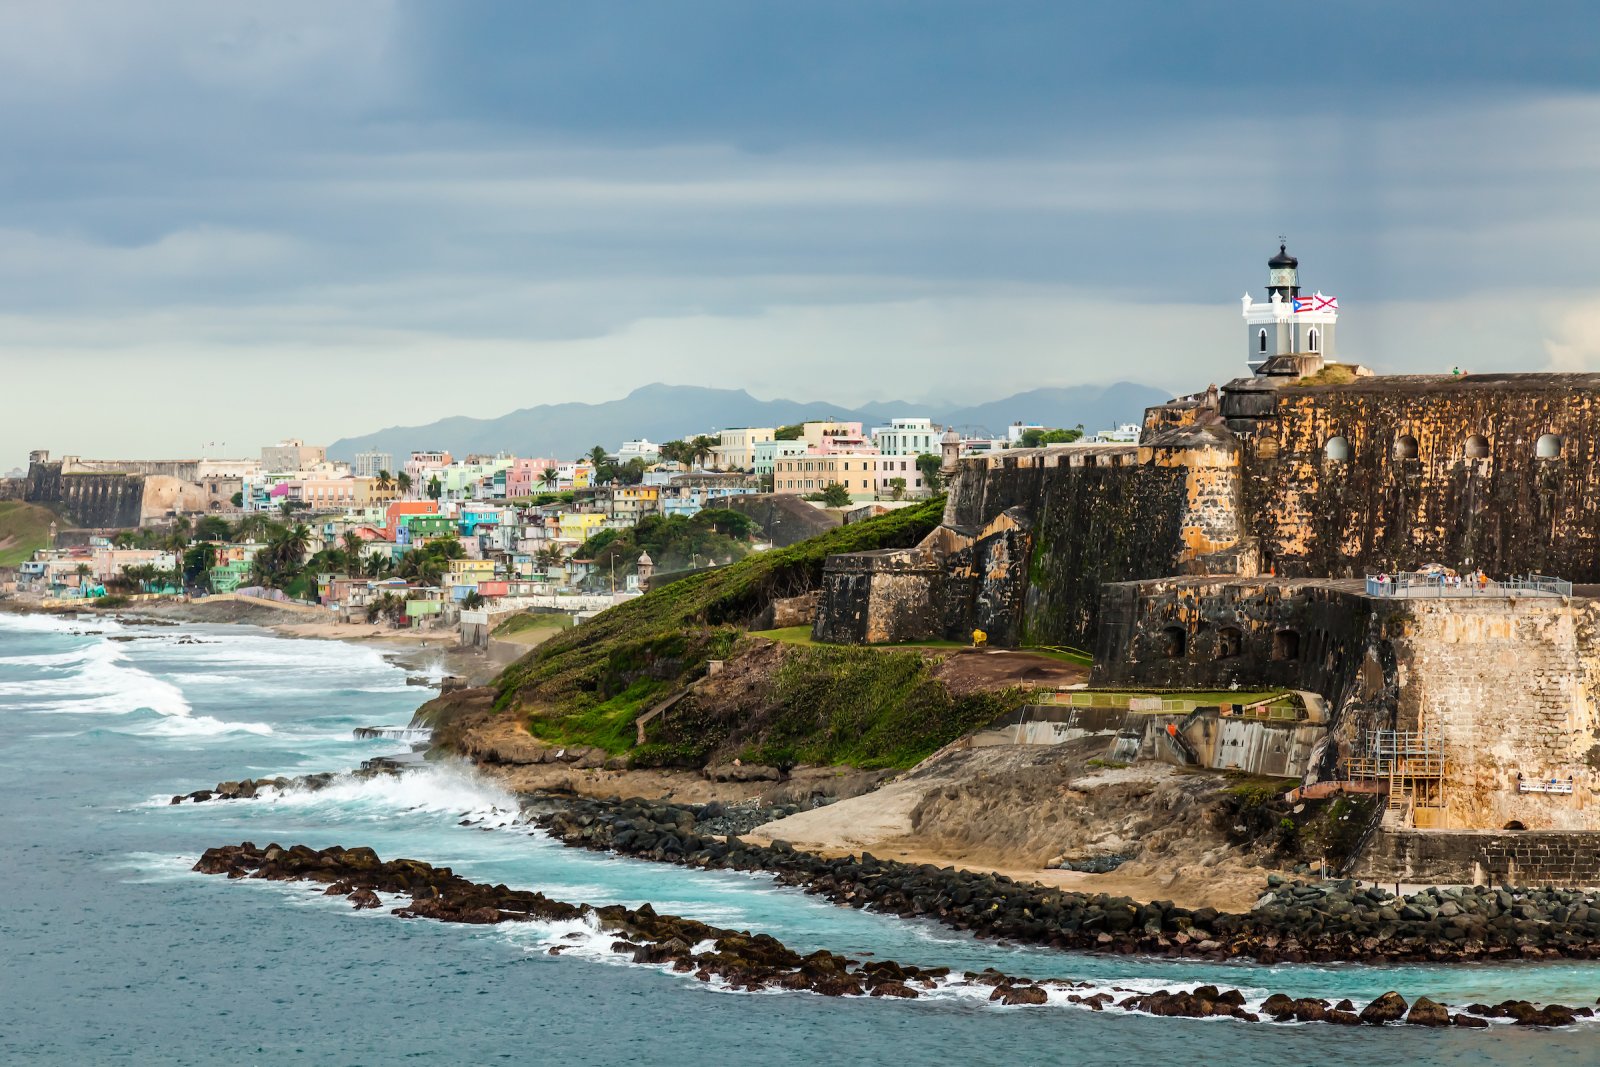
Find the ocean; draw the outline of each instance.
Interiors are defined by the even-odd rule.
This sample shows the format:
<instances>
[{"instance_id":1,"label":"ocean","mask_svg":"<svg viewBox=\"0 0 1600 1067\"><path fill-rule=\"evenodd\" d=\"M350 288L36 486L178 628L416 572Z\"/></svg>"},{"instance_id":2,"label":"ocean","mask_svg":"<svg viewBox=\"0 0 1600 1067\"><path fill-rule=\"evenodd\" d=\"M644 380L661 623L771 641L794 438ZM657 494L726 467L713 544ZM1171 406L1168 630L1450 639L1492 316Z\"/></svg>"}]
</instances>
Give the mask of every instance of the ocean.
<instances>
[{"instance_id":1,"label":"ocean","mask_svg":"<svg viewBox=\"0 0 1600 1067\"><path fill-rule=\"evenodd\" d=\"M802 993L732 994L685 977L623 962L582 924L473 927L394 919L386 910L360 912L305 885L230 881L189 871L204 848L232 842L372 846L386 859L407 856L572 902L651 904L658 910L772 934L803 951L821 946L864 958L1082 980L1140 990L1218 983L1259 997L1273 991L1366 1001L1390 988L1457 1004L1510 997L1591 1005L1600 993L1600 963L1368 967L1191 963L1071 954L978 941L942 927L836 907L758 875L696 871L563 848L515 821L516 801L462 765L433 765L420 772L256 801L169 805L170 796L232 779L346 769L404 746L392 739L353 740L354 727L405 724L423 694L375 650L233 626L125 626L109 620L0 615L0 1064L550 1063L577 1064L1049 1063L1408 1064L1600 1064L1600 1025L1547 1033L1498 1025L1488 1032L1162 1019L1058 1005L1005 1008L962 996L839 1000Z\"/></svg>"}]
</instances>

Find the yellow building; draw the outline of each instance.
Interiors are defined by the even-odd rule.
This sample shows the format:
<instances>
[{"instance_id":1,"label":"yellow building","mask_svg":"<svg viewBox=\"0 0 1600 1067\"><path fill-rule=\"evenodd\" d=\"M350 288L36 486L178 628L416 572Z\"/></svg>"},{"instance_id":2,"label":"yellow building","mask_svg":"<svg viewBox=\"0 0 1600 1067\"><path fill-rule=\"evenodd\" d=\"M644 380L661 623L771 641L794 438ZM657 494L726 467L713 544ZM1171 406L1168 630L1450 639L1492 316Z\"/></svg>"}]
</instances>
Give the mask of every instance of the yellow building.
<instances>
[{"instance_id":1,"label":"yellow building","mask_svg":"<svg viewBox=\"0 0 1600 1067\"><path fill-rule=\"evenodd\" d=\"M587 541L590 537L604 526L607 517L601 512L562 512L558 520L558 536L561 540L579 542Z\"/></svg>"},{"instance_id":2,"label":"yellow building","mask_svg":"<svg viewBox=\"0 0 1600 1067\"><path fill-rule=\"evenodd\" d=\"M755 461L755 445L774 440L775 430L771 428L736 427L719 431L719 444L712 449L715 466L722 469L747 471L753 469Z\"/></svg>"},{"instance_id":3,"label":"yellow building","mask_svg":"<svg viewBox=\"0 0 1600 1067\"><path fill-rule=\"evenodd\" d=\"M807 495L818 492L835 483L844 485L854 499L870 499L876 495L879 456L870 454L839 453L835 454L810 454L775 460L774 493Z\"/></svg>"}]
</instances>

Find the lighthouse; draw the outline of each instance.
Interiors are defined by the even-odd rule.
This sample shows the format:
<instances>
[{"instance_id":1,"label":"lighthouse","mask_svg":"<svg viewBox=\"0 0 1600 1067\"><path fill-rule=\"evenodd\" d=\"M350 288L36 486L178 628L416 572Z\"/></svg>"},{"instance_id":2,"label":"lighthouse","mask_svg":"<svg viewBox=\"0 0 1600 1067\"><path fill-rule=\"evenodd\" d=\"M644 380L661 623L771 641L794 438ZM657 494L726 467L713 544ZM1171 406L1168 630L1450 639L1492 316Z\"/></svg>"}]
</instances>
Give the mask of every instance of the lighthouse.
<instances>
[{"instance_id":1,"label":"lighthouse","mask_svg":"<svg viewBox=\"0 0 1600 1067\"><path fill-rule=\"evenodd\" d=\"M1287 252L1286 243L1281 242L1277 253L1268 260L1267 301L1256 301L1247 292L1242 299L1242 313L1246 326L1247 363L1252 373L1259 373L1268 360L1280 355L1316 354L1327 363L1335 363L1335 332L1338 308L1337 299L1319 292L1303 294L1298 275L1299 260Z\"/></svg>"}]
</instances>

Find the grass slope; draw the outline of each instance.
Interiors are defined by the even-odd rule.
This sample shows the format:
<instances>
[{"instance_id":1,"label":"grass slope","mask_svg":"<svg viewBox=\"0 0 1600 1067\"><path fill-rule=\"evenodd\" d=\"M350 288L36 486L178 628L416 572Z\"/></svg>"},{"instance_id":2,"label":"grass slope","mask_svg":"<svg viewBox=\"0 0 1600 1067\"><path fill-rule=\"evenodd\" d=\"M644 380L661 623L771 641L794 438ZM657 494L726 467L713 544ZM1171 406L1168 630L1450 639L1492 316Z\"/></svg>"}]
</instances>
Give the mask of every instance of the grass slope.
<instances>
[{"instance_id":1,"label":"grass slope","mask_svg":"<svg viewBox=\"0 0 1600 1067\"><path fill-rule=\"evenodd\" d=\"M39 506L18 501L0 501L0 567L13 567L29 559L36 550L47 547L49 540L49 527L54 518L51 512Z\"/></svg>"},{"instance_id":2,"label":"grass slope","mask_svg":"<svg viewBox=\"0 0 1600 1067\"><path fill-rule=\"evenodd\" d=\"M582 625L559 634L504 671L497 682L497 708L527 715L530 732L553 742L596 745L613 752L624 752L634 740L633 719L702 670L707 659L727 658L744 629L774 598L798 595L818 587L825 559L833 554L915 545L937 526L942 516L942 498L843 527L788 547L756 554L723 569L695 574L603 612Z\"/></svg>"},{"instance_id":3,"label":"grass slope","mask_svg":"<svg viewBox=\"0 0 1600 1067\"><path fill-rule=\"evenodd\" d=\"M867 769L911 767L946 744L1020 706L1026 699L1022 689L954 695L935 675L940 658L917 650L814 645L785 647L777 670L751 687L733 707L707 708L692 697L650 728L649 743L633 751L634 764L700 766L712 757L779 766L846 764Z\"/></svg>"}]
</instances>

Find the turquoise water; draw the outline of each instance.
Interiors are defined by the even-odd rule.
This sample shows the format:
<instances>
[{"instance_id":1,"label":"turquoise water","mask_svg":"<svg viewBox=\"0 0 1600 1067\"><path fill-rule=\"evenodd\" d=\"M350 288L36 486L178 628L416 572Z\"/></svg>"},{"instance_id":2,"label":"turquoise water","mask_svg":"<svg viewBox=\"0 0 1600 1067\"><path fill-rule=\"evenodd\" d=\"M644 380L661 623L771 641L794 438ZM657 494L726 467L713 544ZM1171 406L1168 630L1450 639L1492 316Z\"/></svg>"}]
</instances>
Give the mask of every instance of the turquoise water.
<instances>
[{"instance_id":1,"label":"turquoise water","mask_svg":"<svg viewBox=\"0 0 1600 1067\"><path fill-rule=\"evenodd\" d=\"M1368 999L1389 988L1457 1003L1518 997L1590 1004L1600 992L1600 964L1393 968L1217 965L1071 955L978 942L942 928L838 908L758 876L684 870L562 848L512 822L513 800L459 766L263 801L169 806L169 796L234 778L346 768L398 747L394 741L353 741L352 727L406 722L420 693L374 651L330 642L297 641L242 627L149 628L0 615L0 862L0 1063L373 1063L425 1059L432 1062L707 1063L910 1062L1133 1064L1174 1060L1203 1063L1600 1064L1600 1026L1562 1033L1377 1030L1156 1019L1064 1007L1000 1008L967 998L839 1001L803 994L733 995L657 970L620 964L587 929L513 925L479 928L402 921L294 886L228 881L187 870L204 847L240 841L359 845L448 865L475 879L533 888L570 901L642 903L724 925L768 931L791 944L919 963L1081 979L1142 990L1214 982L1246 990Z\"/></svg>"}]
</instances>

